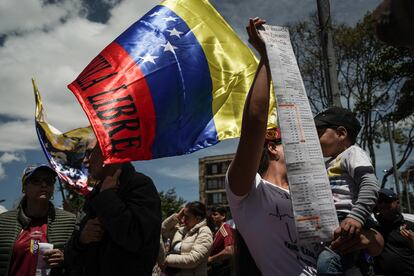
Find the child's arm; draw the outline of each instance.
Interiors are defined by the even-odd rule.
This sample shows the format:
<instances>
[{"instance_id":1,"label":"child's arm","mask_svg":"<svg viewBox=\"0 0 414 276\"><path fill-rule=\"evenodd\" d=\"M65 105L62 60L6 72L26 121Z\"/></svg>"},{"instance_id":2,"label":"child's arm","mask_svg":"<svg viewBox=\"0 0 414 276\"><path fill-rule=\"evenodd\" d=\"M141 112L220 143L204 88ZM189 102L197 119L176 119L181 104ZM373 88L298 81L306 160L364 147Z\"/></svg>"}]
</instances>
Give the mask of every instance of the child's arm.
<instances>
[{"instance_id":1,"label":"child's arm","mask_svg":"<svg viewBox=\"0 0 414 276\"><path fill-rule=\"evenodd\" d=\"M363 225L365 221L372 213L373 208L375 207L378 196L378 192L379 188L377 179L373 171L373 167L356 167L354 173L354 180L357 185L358 192L356 201L348 217L358 221Z\"/></svg>"},{"instance_id":2,"label":"child's arm","mask_svg":"<svg viewBox=\"0 0 414 276\"><path fill-rule=\"evenodd\" d=\"M345 168L353 179L355 184L354 191L357 193L354 205L346 219L341 222L341 226L342 234L350 234L359 233L360 230L365 223L366 219L371 216L373 208L375 207L378 196L379 185L376 177L374 173L374 169L368 156L361 148L355 147L349 156L344 161Z\"/></svg>"}]
</instances>

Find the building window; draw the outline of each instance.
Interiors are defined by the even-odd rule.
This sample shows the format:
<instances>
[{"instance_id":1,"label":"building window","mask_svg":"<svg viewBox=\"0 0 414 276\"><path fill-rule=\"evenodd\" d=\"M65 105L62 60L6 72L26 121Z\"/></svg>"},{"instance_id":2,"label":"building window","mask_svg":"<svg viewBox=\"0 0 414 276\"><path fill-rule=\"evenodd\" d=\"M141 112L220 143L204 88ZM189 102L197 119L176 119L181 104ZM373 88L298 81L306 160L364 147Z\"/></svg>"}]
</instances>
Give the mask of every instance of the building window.
<instances>
[{"instance_id":1,"label":"building window","mask_svg":"<svg viewBox=\"0 0 414 276\"><path fill-rule=\"evenodd\" d=\"M222 173L222 164L220 163L209 163L211 164L207 164L207 174L209 175L213 175Z\"/></svg>"},{"instance_id":2,"label":"building window","mask_svg":"<svg viewBox=\"0 0 414 276\"><path fill-rule=\"evenodd\" d=\"M214 177L216 178L211 178L207 179L207 190L224 189L225 184L224 177Z\"/></svg>"},{"instance_id":3,"label":"building window","mask_svg":"<svg viewBox=\"0 0 414 276\"><path fill-rule=\"evenodd\" d=\"M207 189L210 190L217 189L218 184L217 181L218 183L217 179L213 179L215 178L211 179L208 179L207 182Z\"/></svg>"},{"instance_id":4,"label":"building window","mask_svg":"<svg viewBox=\"0 0 414 276\"><path fill-rule=\"evenodd\" d=\"M224 162L220 165L222 165L221 171L222 173L226 173L230 164L230 162Z\"/></svg>"},{"instance_id":5,"label":"building window","mask_svg":"<svg viewBox=\"0 0 414 276\"><path fill-rule=\"evenodd\" d=\"M214 193L208 194L207 201L209 206L210 205L220 205L227 204L226 194L222 192L218 193Z\"/></svg>"},{"instance_id":6,"label":"building window","mask_svg":"<svg viewBox=\"0 0 414 276\"><path fill-rule=\"evenodd\" d=\"M218 172L218 165L216 164L212 164L211 167L211 173L213 174L217 174Z\"/></svg>"}]
</instances>

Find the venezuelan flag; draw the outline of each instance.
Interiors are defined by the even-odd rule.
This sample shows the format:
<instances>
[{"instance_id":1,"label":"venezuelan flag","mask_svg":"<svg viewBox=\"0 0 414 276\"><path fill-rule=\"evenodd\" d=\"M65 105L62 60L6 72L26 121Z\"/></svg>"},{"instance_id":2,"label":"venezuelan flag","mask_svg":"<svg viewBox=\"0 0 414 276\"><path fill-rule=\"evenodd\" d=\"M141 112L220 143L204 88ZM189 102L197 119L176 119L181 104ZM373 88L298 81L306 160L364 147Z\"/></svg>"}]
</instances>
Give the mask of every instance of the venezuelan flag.
<instances>
[{"instance_id":1,"label":"venezuelan flag","mask_svg":"<svg viewBox=\"0 0 414 276\"><path fill-rule=\"evenodd\" d=\"M106 163L115 163L136 160L142 160L186 154L215 144L222 140L239 136L243 106L257 67L257 60L251 51L240 39L215 9L205 0L167 0L154 8L131 26L103 50L68 87L75 95L81 104L89 119L100 144Z\"/></svg>"},{"instance_id":2,"label":"venezuelan flag","mask_svg":"<svg viewBox=\"0 0 414 276\"><path fill-rule=\"evenodd\" d=\"M63 133L47 122L40 93L33 78L32 81L36 103L35 120L36 130L41 147L52 168L55 170L60 180L64 183L66 188L81 194L87 194L92 190L93 186L88 186L88 179L87 170L83 165L83 160L88 144L93 138L93 132L90 126L79 128Z\"/></svg>"}]
</instances>

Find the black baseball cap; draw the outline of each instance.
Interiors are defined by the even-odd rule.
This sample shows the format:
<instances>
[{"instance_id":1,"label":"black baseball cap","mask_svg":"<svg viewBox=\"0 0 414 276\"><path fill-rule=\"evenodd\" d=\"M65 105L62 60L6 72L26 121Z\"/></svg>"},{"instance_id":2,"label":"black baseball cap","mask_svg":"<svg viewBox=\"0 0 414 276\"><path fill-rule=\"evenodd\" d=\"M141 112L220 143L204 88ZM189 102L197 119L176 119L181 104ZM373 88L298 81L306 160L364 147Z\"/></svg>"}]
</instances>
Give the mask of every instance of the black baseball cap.
<instances>
[{"instance_id":1,"label":"black baseball cap","mask_svg":"<svg viewBox=\"0 0 414 276\"><path fill-rule=\"evenodd\" d=\"M24 169L22 177L22 184L24 185L28 178L29 179L36 171L41 170L45 170L50 171L56 178L57 174L50 166L49 166L45 164L36 164L28 166Z\"/></svg>"},{"instance_id":2,"label":"black baseball cap","mask_svg":"<svg viewBox=\"0 0 414 276\"><path fill-rule=\"evenodd\" d=\"M356 137L361 129L361 125L354 115L350 110L344 108L338 107L331 107L326 109L319 113L314 117L315 124L317 128L322 127L342 126L346 128L346 129L352 136Z\"/></svg>"},{"instance_id":3,"label":"black baseball cap","mask_svg":"<svg viewBox=\"0 0 414 276\"><path fill-rule=\"evenodd\" d=\"M398 195L392 190L391 189L383 188L381 189L380 189L378 193L379 193L379 199L384 199L388 201L393 201L399 199Z\"/></svg>"}]
</instances>

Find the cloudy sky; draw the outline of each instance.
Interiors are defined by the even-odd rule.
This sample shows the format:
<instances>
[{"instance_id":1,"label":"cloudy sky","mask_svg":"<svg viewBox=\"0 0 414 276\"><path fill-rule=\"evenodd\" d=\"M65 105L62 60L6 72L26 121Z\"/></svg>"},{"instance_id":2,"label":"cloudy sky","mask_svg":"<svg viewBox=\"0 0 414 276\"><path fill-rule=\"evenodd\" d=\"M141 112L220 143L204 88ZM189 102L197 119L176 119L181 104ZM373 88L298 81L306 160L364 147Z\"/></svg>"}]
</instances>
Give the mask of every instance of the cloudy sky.
<instances>
[{"instance_id":1,"label":"cloudy sky","mask_svg":"<svg viewBox=\"0 0 414 276\"><path fill-rule=\"evenodd\" d=\"M73 95L66 87L100 51L124 30L160 2L154 0L0 0L0 7L0 157L0 200L5 199L4 205L10 209L20 196L20 175L25 166L30 163L45 163L46 159L40 149L34 127L34 99L30 78L35 78L43 98L44 105L49 123L63 131L87 125L88 121L83 111ZM266 19L269 24L281 25L305 19L316 10L316 0L211 0L212 3L241 37L245 40L244 27L248 18L259 16ZM175 187L178 194L188 200L198 200L198 158L210 155L234 152L237 140L224 142L214 147L200 151L191 155L134 163L137 169L151 176L160 191ZM332 17L337 21L353 25L378 4L380 0L331 0ZM390 165L388 158L378 158L389 162L379 164L379 170ZM61 204L60 194L56 193L55 202Z\"/></svg>"}]
</instances>

